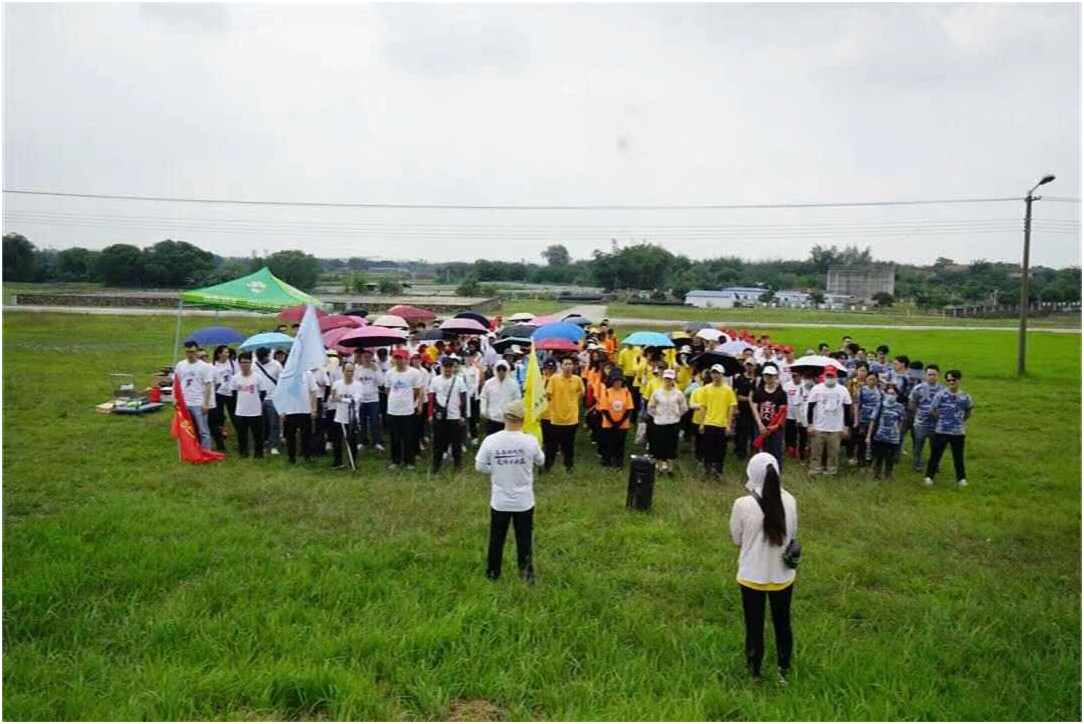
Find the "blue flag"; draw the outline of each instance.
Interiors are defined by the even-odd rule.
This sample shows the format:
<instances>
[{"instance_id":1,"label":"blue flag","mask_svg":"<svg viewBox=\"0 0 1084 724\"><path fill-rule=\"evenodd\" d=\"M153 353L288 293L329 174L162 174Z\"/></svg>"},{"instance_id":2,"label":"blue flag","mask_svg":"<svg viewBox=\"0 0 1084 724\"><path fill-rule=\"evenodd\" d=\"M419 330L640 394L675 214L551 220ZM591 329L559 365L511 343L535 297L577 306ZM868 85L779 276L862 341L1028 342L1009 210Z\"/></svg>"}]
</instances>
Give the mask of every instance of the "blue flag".
<instances>
[{"instance_id":1,"label":"blue flag","mask_svg":"<svg viewBox=\"0 0 1084 724\"><path fill-rule=\"evenodd\" d=\"M321 368L326 361L325 350L314 305L309 302L273 396L273 403L279 415L309 413L311 409L309 394L305 384L305 371Z\"/></svg>"}]
</instances>

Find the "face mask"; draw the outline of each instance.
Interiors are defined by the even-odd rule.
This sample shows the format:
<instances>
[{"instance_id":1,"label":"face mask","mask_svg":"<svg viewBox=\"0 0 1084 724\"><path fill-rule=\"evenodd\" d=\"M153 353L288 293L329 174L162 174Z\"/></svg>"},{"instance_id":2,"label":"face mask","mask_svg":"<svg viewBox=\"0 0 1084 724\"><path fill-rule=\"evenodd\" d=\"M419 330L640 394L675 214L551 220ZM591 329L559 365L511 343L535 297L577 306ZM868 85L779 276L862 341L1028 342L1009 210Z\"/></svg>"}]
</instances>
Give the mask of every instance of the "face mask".
<instances>
[{"instance_id":1,"label":"face mask","mask_svg":"<svg viewBox=\"0 0 1084 724\"><path fill-rule=\"evenodd\" d=\"M826 387L831 388L835 387L837 383L837 379L833 377L829 377L825 379L825 383Z\"/></svg>"},{"instance_id":2,"label":"face mask","mask_svg":"<svg viewBox=\"0 0 1084 724\"><path fill-rule=\"evenodd\" d=\"M885 405L890 407L895 405L897 402L897 396L894 394L888 394L885 396L884 403Z\"/></svg>"}]
</instances>

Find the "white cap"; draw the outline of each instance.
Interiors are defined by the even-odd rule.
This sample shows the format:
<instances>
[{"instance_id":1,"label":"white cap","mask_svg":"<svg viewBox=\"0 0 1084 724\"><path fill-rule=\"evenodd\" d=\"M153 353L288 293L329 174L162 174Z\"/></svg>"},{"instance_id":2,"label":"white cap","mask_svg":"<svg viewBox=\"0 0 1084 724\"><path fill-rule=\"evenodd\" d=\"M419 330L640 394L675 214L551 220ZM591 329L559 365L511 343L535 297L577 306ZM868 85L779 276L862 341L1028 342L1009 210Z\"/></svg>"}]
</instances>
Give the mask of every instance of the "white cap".
<instances>
[{"instance_id":1,"label":"white cap","mask_svg":"<svg viewBox=\"0 0 1084 724\"><path fill-rule=\"evenodd\" d=\"M522 350L520 346L514 344L505 354L509 353L520 355L518 354L522 354Z\"/></svg>"},{"instance_id":2,"label":"white cap","mask_svg":"<svg viewBox=\"0 0 1084 724\"><path fill-rule=\"evenodd\" d=\"M718 372L725 375L726 373L725 368L720 364L716 364L711 367L711 371Z\"/></svg>"},{"instance_id":3,"label":"white cap","mask_svg":"<svg viewBox=\"0 0 1084 724\"><path fill-rule=\"evenodd\" d=\"M771 374L769 375L778 376L778 370L776 366L771 364L766 364L762 370L762 375Z\"/></svg>"},{"instance_id":4,"label":"white cap","mask_svg":"<svg viewBox=\"0 0 1084 724\"><path fill-rule=\"evenodd\" d=\"M507 362L503 360L499 360L495 365L495 369L503 369L508 370L509 366Z\"/></svg>"},{"instance_id":5,"label":"white cap","mask_svg":"<svg viewBox=\"0 0 1084 724\"><path fill-rule=\"evenodd\" d=\"M668 369L663 372L662 377L665 379L675 379L676 375L675 371L671 369Z\"/></svg>"},{"instance_id":6,"label":"white cap","mask_svg":"<svg viewBox=\"0 0 1084 724\"><path fill-rule=\"evenodd\" d=\"M680 348L679 352L682 353L691 353L692 349L690 345L684 345Z\"/></svg>"}]
</instances>

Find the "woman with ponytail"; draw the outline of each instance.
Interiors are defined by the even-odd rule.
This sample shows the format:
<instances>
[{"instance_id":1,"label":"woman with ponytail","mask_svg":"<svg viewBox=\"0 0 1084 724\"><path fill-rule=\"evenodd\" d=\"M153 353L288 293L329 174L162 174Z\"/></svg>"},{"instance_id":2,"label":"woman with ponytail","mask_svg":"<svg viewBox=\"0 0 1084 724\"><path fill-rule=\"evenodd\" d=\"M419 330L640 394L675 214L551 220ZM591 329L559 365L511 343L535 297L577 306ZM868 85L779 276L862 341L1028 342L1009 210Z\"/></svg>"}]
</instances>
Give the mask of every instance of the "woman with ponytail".
<instances>
[{"instance_id":1,"label":"woman with ponytail","mask_svg":"<svg viewBox=\"0 0 1084 724\"><path fill-rule=\"evenodd\" d=\"M789 673L793 643L790 620L790 609L795 570L784 563L784 551L797 532L797 505L794 497L781 486L778 464L774 456L761 452L752 457L747 466L747 488L751 494L737 499L733 506L730 523L733 542L741 548L737 580L741 589L746 635L746 659L751 675L759 679L764 651L764 626L765 598L769 602L776 642L779 679L784 684Z\"/></svg>"}]
</instances>

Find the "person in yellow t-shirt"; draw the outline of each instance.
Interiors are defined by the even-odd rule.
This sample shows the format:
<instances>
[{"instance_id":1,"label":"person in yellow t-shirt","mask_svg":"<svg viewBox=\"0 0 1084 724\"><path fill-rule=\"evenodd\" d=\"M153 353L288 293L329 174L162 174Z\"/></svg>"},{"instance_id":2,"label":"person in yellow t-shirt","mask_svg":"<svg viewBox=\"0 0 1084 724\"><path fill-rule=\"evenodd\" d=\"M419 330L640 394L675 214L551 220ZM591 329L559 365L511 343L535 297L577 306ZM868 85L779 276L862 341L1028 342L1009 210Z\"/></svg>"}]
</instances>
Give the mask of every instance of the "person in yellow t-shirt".
<instances>
[{"instance_id":1,"label":"person in yellow t-shirt","mask_svg":"<svg viewBox=\"0 0 1084 724\"><path fill-rule=\"evenodd\" d=\"M703 409L704 415L699 430L702 438L701 442L705 465L709 473L717 477L722 475L725 458L727 437L733 435L734 423L738 408L737 396L732 388L723 381L725 370L722 365L716 364L711 369L711 383L693 392L698 394L698 400L690 405L694 409Z\"/></svg>"},{"instance_id":2,"label":"person in yellow t-shirt","mask_svg":"<svg viewBox=\"0 0 1084 724\"><path fill-rule=\"evenodd\" d=\"M570 356L561 361L561 372L550 377L546 382L546 395L550 417L550 439L545 451L545 471L549 471L554 464L559 448L562 453L566 469L569 473L573 469L575 436L579 421L580 403L585 394L585 386L582 378L573 374L574 362Z\"/></svg>"},{"instance_id":3,"label":"person in yellow t-shirt","mask_svg":"<svg viewBox=\"0 0 1084 724\"><path fill-rule=\"evenodd\" d=\"M700 426L703 422L705 410L703 406L703 388L711 383L711 373L709 369L704 369L699 375L695 376L692 382L686 387L684 391L689 401L689 410L688 415L690 416L689 435L693 441L694 456L698 463L703 463L703 456L702 437L700 433Z\"/></svg>"}]
</instances>

